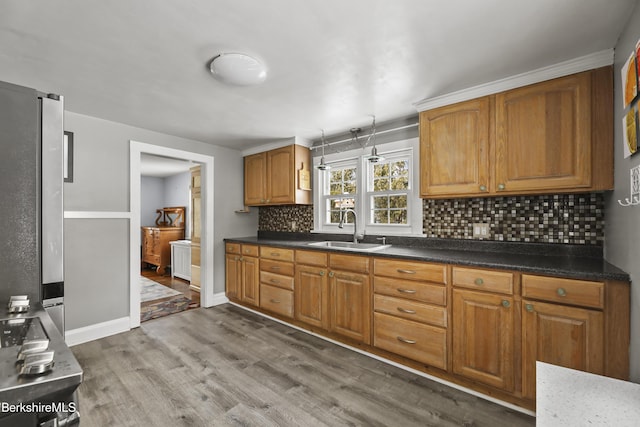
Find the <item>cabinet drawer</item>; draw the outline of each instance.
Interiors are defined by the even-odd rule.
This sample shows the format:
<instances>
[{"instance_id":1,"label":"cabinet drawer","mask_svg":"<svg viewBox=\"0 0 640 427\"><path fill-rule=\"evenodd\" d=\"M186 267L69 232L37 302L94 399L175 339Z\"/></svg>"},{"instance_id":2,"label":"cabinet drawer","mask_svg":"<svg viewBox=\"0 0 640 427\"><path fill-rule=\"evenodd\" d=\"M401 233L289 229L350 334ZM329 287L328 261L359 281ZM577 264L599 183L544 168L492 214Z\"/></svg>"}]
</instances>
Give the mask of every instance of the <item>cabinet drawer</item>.
<instances>
[{"instance_id":1,"label":"cabinet drawer","mask_svg":"<svg viewBox=\"0 0 640 427\"><path fill-rule=\"evenodd\" d=\"M292 290L294 289L294 278L290 276L286 276L265 271L260 271L260 279L261 283L268 284L274 286Z\"/></svg>"},{"instance_id":2,"label":"cabinet drawer","mask_svg":"<svg viewBox=\"0 0 640 427\"><path fill-rule=\"evenodd\" d=\"M295 262L301 264L317 266L325 267L327 266L328 254L323 252L315 251L295 250Z\"/></svg>"},{"instance_id":3,"label":"cabinet drawer","mask_svg":"<svg viewBox=\"0 0 640 427\"><path fill-rule=\"evenodd\" d=\"M386 259L376 258L374 261L374 274L378 276L385 276L403 279L404 280L427 281L437 283L446 284L446 267L442 265L421 262L405 261L393 259Z\"/></svg>"},{"instance_id":4,"label":"cabinet drawer","mask_svg":"<svg viewBox=\"0 0 640 427\"><path fill-rule=\"evenodd\" d=\"M247 256L258 257L259 250L257 245L248 245L242 244L241 247L241 254Z\"/></svg>"},{"instance_id":5,"label":"cabinet drawer","mask_svg":"<svg viewBox=\"0 0 640 427\"><path fill-rule=\"evenodd\" d=\"M292 318L293 316L293 292L288 290L264 284L260 284L260 307L281 315Z\"/></svg>"},{"instance_id":6,"label":"cabinet drawer","mask_svg":"<svg viewBox=\"0 0 640 427\"><path fill-rule=\"evenodd\" d=\"M261 246L260 249L260 256L261 258L293 262L294 258L294 251L291 249L277 248L273 247Z\"/></svg>"},{"instance_id":7,"label":"cabinet drawer","mask_svg":"<svg viewBox=\"0 0 640 427\"><path fill-rule=\"evenodd\" d=\"M369 258L367 257L350 255L337 254L329 254L329 267L338 270L351 271L361 273L369 273Z\"/></svg>"},{"instance_id":8,"label":"cabinet drawer","mask_svg":"<svg viewBox=\"0 0 640 427\"><path fill-rule=\"evenodd\" d=\"M443 307L431 305L404 299L380 295L374 295L374 311L400 317L410 320L430 324L436 326L447 327L447 320L446 309Z\"/></svg>"},{"instance_id":9,"label":"cabinet drawer","mask_svg":"<svg viewBox=\"0 0 640 427\"><path fill-rule=\"evenodd\" d=\"M226 253L239 254L241 253L241 249L240 246L242 246L238 243L226 243L225 247L226 251Z\"/></svg>"},{"instance_id":10,"label":"cabinet drawer","mask_svg":"<svg viewBox=\"0 0 640 427\"><path fill-rule=\"evenodd\" d=\"M374 346L435 367L446 369L446 330L444 329L387 315L382 313L374 313Z\"/></svg>"},{"instance_id":11,"label":"cabinet drawer","mask_svg":"<svg viewBox=\"0 0 640 427\"><path fill-rule=\"evenodd\" d=\"M294 264L287 262L276 261L268 259L261 259L260 267L261 271L267 271L272 273L290 276L294 276Z\"/></svg>"},{"instance_id":12,"label":"cabinet drawer","mask_svg":"<svg viewBox=\"0 0 640 427\"><path fill-rule=\"evenodd\" d=\"M459 287L470 288L476 290L481 290L509 294L513 294L513 274L508 272L494 271L479 269L454 267L452 275L453 285Z\"/></svg>"},{"instance_id":13,"label":"cabinet drawer","mask_svg":"<svg viewBox=\"0 0 640 427\"><path fill-rule=\"evenodd\" d=\"M427 284L384 277L375 277L374 278L374 293L397 297L446 306L446 289L444 286Z\"/></svg>"},{"instance_id":14,"label":"cabinet drawer","mask_svg":"<svg viewBox=\"0 0 640 427\"><path fill-rule=\"evenodd\" d=\"M567 304L574 305L598 308L602 308L604 304L604 283L597 282L527 275L522 275L522 293L523 297Z\"/></svg>"}]
</instances>

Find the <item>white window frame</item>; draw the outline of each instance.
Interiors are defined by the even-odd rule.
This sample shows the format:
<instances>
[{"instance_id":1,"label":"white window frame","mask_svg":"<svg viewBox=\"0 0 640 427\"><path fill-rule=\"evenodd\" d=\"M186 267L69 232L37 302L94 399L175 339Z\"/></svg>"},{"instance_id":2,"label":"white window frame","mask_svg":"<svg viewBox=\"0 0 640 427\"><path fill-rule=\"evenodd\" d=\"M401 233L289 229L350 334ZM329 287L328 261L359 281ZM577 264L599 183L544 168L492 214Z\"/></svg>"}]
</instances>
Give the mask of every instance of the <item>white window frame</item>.
<instances>
[{"instance_id":1,"label":"white window frame","mask_svg":"<svg viewBox=\"0 0 640 427\"><path fill-rule=\"evenodd\" d=\"M368 190L368 177L369 163L365 157L371 152L371 147L324 155L326 164L338 166L355 161L357 162L356 178L356 205L358 232L373 235L387 235L424 236L423 229L422 201L419 196L419 141L417 137L405 140L377 145L378 154L392 156L405 151L410 153L410 187L408 193L407 207L408 211L407 225L389 224L374 224L371 220L371 194ZM345 224L342 229L326 221L326 200L330 197L324 194L329 182L330 171L324 172L314 167L314 228L311 232L325 233L354 234L353 224ZM314 157L314 166L320 163L320 157Z\"/></svg>"}]
</instances>

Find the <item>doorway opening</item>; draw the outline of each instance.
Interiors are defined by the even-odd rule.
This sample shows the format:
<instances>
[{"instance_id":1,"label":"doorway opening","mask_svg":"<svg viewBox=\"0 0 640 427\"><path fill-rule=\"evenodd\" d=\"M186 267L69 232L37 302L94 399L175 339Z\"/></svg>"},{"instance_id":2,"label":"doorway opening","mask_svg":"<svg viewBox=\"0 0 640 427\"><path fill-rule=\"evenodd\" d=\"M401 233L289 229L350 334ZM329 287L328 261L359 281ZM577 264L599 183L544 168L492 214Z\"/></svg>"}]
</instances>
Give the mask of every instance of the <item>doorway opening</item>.
<instances>
[{"instance_id":1,"label":"doorway opening","mask_svg":"<svg viewBox=\"0 0 640 427\"><path fill-rule=\"evenodd\" d=\"M214 157L130 140L130 202L131 217L130 242L130 328L139 327L141 320L152 318L157 307L145 307L147 297L160 297L157 302L169 301L167 305L158 304L161 310L178 311L193 303L207 308L213 303L213 169ZM194 209L193 191L189 189L186 195L172 189L169 194L151 195L160 186L155 184L147 167L149 162L159 164L168 170L180 164L189 170L189 179L198 170L199 190L196 203L199 209ZM169 261L171 250L167 241L164 258L159 252L154 255L145 254L146 228L166 229L174 246L174 262ZM197 269L190 271L185 280L186 268L178 266L175 257L184 254L185 246L191 247L195 231L198 235L193 241L199 243L198 250L200 262ZM163 291L169 292L174 289L187 296L180 298L153 294L154 290ZM170 186L185 187L179 183L187 177L183 176L172 180ZM182 225L179 213L182 208L185 212ZM160 287L148 284L147 279L156 282ZM148 296L140 294L149 290ZM164 217L165 211L171 214ZM158 316L164 313L157 311Z\"/></svg>"}]
</instances>

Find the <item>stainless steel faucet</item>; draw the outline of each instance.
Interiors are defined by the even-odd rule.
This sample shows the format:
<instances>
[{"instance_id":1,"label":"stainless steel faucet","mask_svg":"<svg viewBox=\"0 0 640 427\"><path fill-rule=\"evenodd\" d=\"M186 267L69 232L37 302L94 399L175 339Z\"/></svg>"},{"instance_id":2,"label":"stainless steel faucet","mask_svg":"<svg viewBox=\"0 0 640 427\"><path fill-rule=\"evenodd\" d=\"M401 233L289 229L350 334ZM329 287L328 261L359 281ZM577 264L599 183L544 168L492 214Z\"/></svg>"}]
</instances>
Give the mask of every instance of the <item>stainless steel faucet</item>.
<instances>
[{"instance_id":1,"label":"stainless steel faucet","mask_svg":"<svg viewBox=\"0 0 640 427\"><path fill-rule=\"evenodd\" d=\"M365 234L358 234L357 230L357 216L356 212L352 209L348 208L341 210L340 221L338 225L338 226L341 230L343 228L347 213L350 212L353 214L354 218L354 224L353 243L357 244L359 238L363 238Z\"/></svg>"}]
</instances>

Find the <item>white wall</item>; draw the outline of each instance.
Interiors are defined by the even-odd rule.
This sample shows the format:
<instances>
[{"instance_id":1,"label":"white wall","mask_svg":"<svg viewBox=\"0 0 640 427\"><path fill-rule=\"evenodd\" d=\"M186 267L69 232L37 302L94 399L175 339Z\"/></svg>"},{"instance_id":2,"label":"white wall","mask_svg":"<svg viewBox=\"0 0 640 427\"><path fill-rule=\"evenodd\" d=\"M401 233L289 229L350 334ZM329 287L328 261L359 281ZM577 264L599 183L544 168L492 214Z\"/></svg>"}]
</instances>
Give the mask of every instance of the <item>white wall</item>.
<instances>
[{"instance_id":1,"label":"white wall","mask_svg":"<svg viewBox=\"0 0 640 427\"><path fill-rule=\"evenodd\" d=\"M120 319L129 314L129 232L140 232L129 230L129 145L131 140L213 156L215 160L214 173L214 292L224 292L224 237L256 235L257 226L257 212L239 215L233 211L243 207L243 161L240 151L203 143L66 111L65 116L65 130L74 132L74 183L65 183L65 211L75 213L65 219L66 315L66 327L71 330ZM110 219L100 219L100 215ZM88 218L82 218L84 212Z\"/></svg>"},{"instance_id":2,"label":"white wall","mask_svg":"<svg viewBox=\"0 0 640 427\"><path fill-rule=\"evenodd\" d=\"M640 165L640 153L626 159L623 156L622 120L623 114L621 94L621 68L635 47L636 42L640 39L640 7L637 5L621 35L615 48L614 78L615 83L614 90L615 167L615 190L607 197L605 211L605 258L610 262L621 268L630 274L632 282L631 291L631 334L630 357L630 375L633 382L640 382L640 264L638 260L640 253L640 206L632 207L622 207L616 202L629 197L629 189L630 185L629 170L632 166Z\"/></svg>"}]
</instances>

